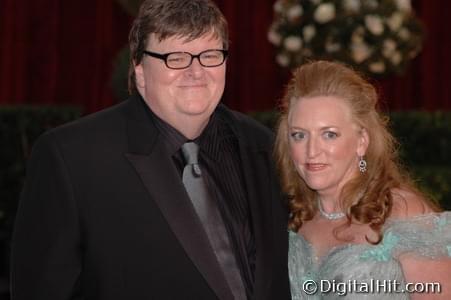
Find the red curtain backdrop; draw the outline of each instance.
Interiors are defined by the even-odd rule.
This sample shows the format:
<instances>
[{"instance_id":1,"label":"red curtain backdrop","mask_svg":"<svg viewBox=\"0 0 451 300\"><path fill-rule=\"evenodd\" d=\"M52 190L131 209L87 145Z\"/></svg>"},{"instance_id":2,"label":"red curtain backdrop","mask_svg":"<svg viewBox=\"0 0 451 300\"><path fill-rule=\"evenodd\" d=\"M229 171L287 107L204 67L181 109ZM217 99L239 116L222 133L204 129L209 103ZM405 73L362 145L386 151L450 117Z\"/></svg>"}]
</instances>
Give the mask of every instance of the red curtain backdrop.
<instances>
[{"instance_id":1,"label":"red curtain backdrop","mask_svg":"<svg viewBox=\"0 0 451 300\"><path fill-rule=\"evenodd\" d=\"M111 92L110 83L113 61L119 50L126 45L131 19L114 0L80 0L76 1L58 0L0 0L0 105L35 104L79 105L88 113L111 105L116 102ZM231 54L228 64L228 76L224 102L234 109L247 112L274 108L283 91L290 74L275 64L274 50L267 40L267 31L273 15L272 8L274 1L248 0L216 0L229 21L231 40ZM415 59L405 75L381 80L379 86L385 107L392 110L451 110L451 57L451 36L447 31L451 24L451 2L444 0L417 0L412 3L420 18L426 24L427 38L422 53Z\"/></svg>"},{"instance_id":2,"label":"red curtain backdrop","mask_svg":"<svg viewBox=\"0 0 451 300\"><path fill-rule=\"evenodd\" d=\"M424 24L426 31L426 38L423 50L403 76L399 77L388 78L381 82L381 86L384 100L392 110L418 109L431 111L438 110L451 110L451 54L451 35L448 29L451 24L451 2L443 0L434 1L422 0L417 0L412 2L417 14Z\"/></svg>"},{"instance_id":3,"label":"red curtain backdrop","mask_svg":"<svg viewBox=\"0 0 451 300\"><path fill-rule=\"evenodd\" d=\"M59 0L0 0L0 104L43 104L80 105L87 113L110 105L114 102L109 84L114 57L119 49L126 44L131 19L114 0L79 0L75 1Z\"/></svg>"}]
</instances>

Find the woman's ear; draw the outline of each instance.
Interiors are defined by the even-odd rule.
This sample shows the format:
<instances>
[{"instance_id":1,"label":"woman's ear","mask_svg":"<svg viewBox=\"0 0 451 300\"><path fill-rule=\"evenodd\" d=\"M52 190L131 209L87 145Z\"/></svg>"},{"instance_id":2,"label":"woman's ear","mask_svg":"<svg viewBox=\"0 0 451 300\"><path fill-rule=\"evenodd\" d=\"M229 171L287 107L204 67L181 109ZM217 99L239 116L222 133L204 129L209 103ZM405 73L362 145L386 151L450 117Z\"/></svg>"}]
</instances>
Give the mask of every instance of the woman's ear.
<instances>
[{"instance_id":1,"label":"woman's ear","mask_svg":"<svg viewBox=\"0 0 451 300\"><path fill-rule=\"evenodd\" d=\"M357 155L359 156L363 156L365 155L370 142L370 140L368 132L365 128L361 128L359 134L360 135L359 138L357 151Z\"/></svg>"}]
</instances>

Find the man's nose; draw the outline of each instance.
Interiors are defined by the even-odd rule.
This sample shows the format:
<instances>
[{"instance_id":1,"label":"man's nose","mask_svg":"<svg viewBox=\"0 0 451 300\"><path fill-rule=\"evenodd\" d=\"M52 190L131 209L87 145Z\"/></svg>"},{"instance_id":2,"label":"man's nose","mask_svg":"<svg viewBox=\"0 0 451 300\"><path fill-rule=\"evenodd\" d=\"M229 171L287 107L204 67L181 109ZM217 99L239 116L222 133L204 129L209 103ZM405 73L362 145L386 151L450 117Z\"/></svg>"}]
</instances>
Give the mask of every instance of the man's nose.
<instances>
[{"instance_id":1,"label":"man's nose","mask_svg":"<svg viewBox=\"0 0 451 300\"><path fill-rule=\"evenodd\" d=\"M204 71L205 66L204 68L200 63L199 57L194 57L190 66L186 69L188 74L193 76L196 77L201 76L205 70Z\"/></svg>"}]
</instances>

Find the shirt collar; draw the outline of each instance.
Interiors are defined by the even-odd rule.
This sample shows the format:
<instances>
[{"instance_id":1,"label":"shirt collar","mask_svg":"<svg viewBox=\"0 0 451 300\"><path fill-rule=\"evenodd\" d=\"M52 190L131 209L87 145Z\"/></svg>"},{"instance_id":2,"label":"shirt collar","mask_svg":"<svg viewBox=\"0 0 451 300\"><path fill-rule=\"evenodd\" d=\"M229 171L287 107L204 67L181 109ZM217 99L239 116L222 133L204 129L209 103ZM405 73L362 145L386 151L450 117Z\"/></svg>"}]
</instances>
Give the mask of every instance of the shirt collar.
<instances>
[{"instance_id":1,"label":"shirt collar","mask_svg":"<svg viewBox=\"0 0 451 300\"><path fill-rule=\"evenodd\" d=\"M231 143L235 138L232 130L222 118L215 111L212 115L207 125L199 137L193 140L199 145L201 153L216 161L220 161L224 143ZM150 110L149 111L153 116L155 125L161 134L168 150L171 155L174 155L181 147L185 143L190 140L181 133Z\"/></svg>"},{"instance_id":2,"label":"shirt collar","mask_svg":"<svg viewBox=\"0 0 451 300\"><path fill-rule=\"evenodd\" d=\"M175 154L188 139L182 134L177 130L169 124L160 118L154 113L152 112L154 118L154 122L156 127L162 136L168 150L171 155Z\"/></svg>"}]
</instances>

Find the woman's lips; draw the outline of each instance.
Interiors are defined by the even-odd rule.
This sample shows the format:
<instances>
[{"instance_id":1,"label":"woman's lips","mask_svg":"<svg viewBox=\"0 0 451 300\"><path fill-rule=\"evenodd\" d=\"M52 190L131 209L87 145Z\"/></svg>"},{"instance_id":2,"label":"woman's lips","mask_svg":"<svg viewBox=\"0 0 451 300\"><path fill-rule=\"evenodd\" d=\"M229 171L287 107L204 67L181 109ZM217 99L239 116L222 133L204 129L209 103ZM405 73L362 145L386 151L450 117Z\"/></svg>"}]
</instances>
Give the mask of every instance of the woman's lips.
<instances>
[{"instance_id":1,"label":"woman's lips","mask_svg":"<svg viewBox=\"0 0 451 300\"><path fill-rule=\"evenodd\" d=\"M307 163L306 162L305 167L308 171L319 171L324 170L327 166L326 164L318 163Z\"/></svg>"}]
</instances>

